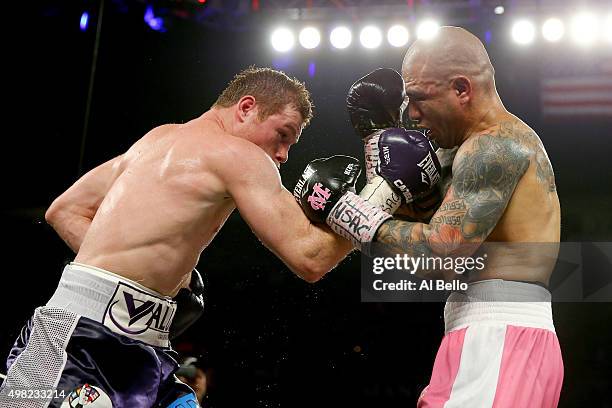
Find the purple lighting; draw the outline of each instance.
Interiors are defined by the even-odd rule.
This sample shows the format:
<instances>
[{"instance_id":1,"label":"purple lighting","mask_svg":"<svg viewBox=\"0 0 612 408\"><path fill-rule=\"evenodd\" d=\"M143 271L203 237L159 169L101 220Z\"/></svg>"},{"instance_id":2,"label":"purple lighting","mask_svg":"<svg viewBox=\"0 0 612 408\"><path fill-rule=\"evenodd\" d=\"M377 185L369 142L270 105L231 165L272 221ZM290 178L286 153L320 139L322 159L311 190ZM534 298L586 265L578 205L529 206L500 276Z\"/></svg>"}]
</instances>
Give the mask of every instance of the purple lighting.
<instances>
[{"instance_id":1,"label":"purple lighting","mask_svg":"<svg viewBox=\"0 0 612 408\"><path fill-rule=\"evenodd\" d=\"M145 11L144 20L150 27L152 29L156 31L165 31L164 27L163 26L163 19L158 17L156 18L154 15L152 6L148 6Z\"/></svg>"},{"instance_id":2,"label":"purple lighting","mask_svg":"<svg viewBox=\"0 0 612 408\"><path fill-rule=\"evenodd\" d=\"M272 60L272 64L273 68L280 70L288 70L293 64L293 59L290 55L284 54L286 55L281 55L275 56L277 57Z\"/></svg>"},{"instance_id":3,"label":"purple lighting","mask_svg":"<svg viewBox=\"0 0 612 408\"><path fill-rule=\"evenodd\" d=\"M80 18L80 27L81 31L85 31L87 28L89 16L87 12L83 12Z\"/></svg>"},{"instance_id":4,"label":"purple lighting","mask_svg":"<svg viewBox=\"0 0 612 408\"><path fill-rule=\"evenodd\" d=\"M312 78L314 78L316 70L316 65L314 61L312 61L309 63L308 70L309 76Z\"/></svg>"}]
</instances>

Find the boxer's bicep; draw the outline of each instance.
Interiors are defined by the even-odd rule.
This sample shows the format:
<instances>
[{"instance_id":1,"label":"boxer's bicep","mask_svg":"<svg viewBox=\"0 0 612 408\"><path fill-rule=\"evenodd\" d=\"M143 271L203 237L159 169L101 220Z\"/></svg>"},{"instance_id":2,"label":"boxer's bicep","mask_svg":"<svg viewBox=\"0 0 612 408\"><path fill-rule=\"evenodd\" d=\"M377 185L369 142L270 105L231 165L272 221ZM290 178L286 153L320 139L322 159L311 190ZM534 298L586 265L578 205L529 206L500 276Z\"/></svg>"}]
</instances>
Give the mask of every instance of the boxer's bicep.
<instances>
[{"instance_id":1,"label":"boxer's bicep","mask_svg":"<svg viewBox=\"0 0 612 408\"><path fill-rule=\"evenodd\" d=\"M243 153L241 166L227 166L224 172L220 174L241 215L261 242L277 256L296 274L306 280L313 282L319 279L353 250L351 243L335 234L324 225L320 226L311 224L292 194L282 185L279 173L270 159L262 154L249 154L247 161Z\"/></svg>"},{"instance_id":2,"label":"boxer's bicep","mask_svg":"<svg viewBox=\"0 0 612 408\"><path fill-rule=\"evenodd\" d=\"M424 224L393 220L386 222L380 229L377 235L377 240L390 246L396 252L450 255L457 253L464 254L472 252L484 241L495 227L505 210L517 184L529 166L529 156L527 151L512 139L497 136L483 135L472 138L466 142L457 154L453 166L453 177L451 185L442 203L428 224Z\"/></svg>"},{"instance_id":3,"label":"boxer's bicep","mask_svg":"<svg viewBox=\"0 0 612 408\"><path fill-rule=\"evenodd\" d=\"M92 219L105 196L115 180L121 172L121 161L123 156L120 155L94 168L81 177L76 182L57 198L56 198L47 211L47 218L51 218L54 213L63 212L67 212L77 214Z\"/></svg>"},{"instance_id":4,"label":"boxer's bicep","mask_svg":"<svg viewBox=\"0 0 612 408\"><path fill-rule=\"evenodd\" d=\"M277 171L272 167L266 170L260 170L257 177L245 177L234 184L234 188L230 188L230 192L241 215L251 227L256 235L268 246L274 249L282 246L283 241L289 241L285 235L289 231L297 233L305 233L309 223L292 195L282 185Z\"/></svg>"}]
</instances>

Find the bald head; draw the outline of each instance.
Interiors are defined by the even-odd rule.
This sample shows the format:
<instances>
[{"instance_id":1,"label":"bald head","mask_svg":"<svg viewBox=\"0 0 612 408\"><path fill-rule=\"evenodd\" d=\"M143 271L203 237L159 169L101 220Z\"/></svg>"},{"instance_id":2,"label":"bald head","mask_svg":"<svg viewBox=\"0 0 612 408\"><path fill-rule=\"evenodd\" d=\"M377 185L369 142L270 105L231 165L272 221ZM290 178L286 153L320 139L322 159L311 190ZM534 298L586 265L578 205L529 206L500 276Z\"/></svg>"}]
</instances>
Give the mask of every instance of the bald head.
<instances>
[{"instance_id":1,"label":"bald head","mask_svg":"<svg viewBox=\"0 0 612 408\"><path fill-rule=\"evenodd\" d=\"M457 76L465 76L480 86L483 91L490 91L494 89L494 70L483 44L478 38L466 30L459 27L445 26L440 28L436 37L428 40L420 39L414 42L407 52L403 61L402 73L405 78L417 74L423 77L427 77L433 80L442 82Z\"/></svg>"}]
</instances>

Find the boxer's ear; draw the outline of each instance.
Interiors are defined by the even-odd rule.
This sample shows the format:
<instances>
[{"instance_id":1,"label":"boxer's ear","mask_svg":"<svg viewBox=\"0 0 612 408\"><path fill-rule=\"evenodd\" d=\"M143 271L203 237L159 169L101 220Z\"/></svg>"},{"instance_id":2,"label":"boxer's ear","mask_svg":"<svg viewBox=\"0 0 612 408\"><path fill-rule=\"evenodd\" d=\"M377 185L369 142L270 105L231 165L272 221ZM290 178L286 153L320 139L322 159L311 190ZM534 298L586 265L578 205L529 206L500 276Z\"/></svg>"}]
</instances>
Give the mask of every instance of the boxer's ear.
<instances>
[{"instance_id":1,"label":"boxer's ear","mask_svg":"<svg viewBox=\"0 0 612 408\"><path fill-rule=\"evenodd\" d=\"M451 79L451 86L458 98L460 103L464 104L468 103L471 99L473 90L472 85L470 79L464 76L458 76Z\"/></svg>"},{"instance_id":2,"label":"boxer's ear","mask_svg":"<svg viewBox=\"0 0 612 408\"><path fill-rule=\"evenodd\" d=\"M255 97L250 95L246 95L241 97L237 104L237 114L238 118L237 119L241 122L245 121L251 114L256 114L257 104Z\"/></svg>"}]
</instances>

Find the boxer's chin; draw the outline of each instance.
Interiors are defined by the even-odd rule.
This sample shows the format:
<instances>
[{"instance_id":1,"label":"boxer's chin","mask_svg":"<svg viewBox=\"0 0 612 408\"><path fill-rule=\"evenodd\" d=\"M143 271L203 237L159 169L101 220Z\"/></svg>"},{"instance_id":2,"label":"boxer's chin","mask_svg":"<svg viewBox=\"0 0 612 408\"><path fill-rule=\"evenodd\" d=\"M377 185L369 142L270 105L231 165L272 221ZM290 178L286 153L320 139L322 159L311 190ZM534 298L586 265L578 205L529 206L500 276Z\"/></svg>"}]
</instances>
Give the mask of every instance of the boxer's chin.
<instances>
[{"instance_id":1,"label":"boxer's chin","mask_svg":"<svg viewBox=\"0 0 612 408\"><path fill-rule=\"evenodd\" d=\"M435 144L440 145L440 142L438 138L438 134L434 131L430 129L425 129L425 134L428 139L432 142L437 143Z\"/></svg>"},{"instance_id":2,"label":"boxer's chin","mask_svg":"<svg viewBox=\"0 0 612 408\"><path fill-rule=\"evenodd\" d=\"M455 147L449 139L448 137L443 137L438 133L435 131L430 130L426 135L432 143L433 144L439 148L448 149Z\"/></svg>"}]
</instances>

